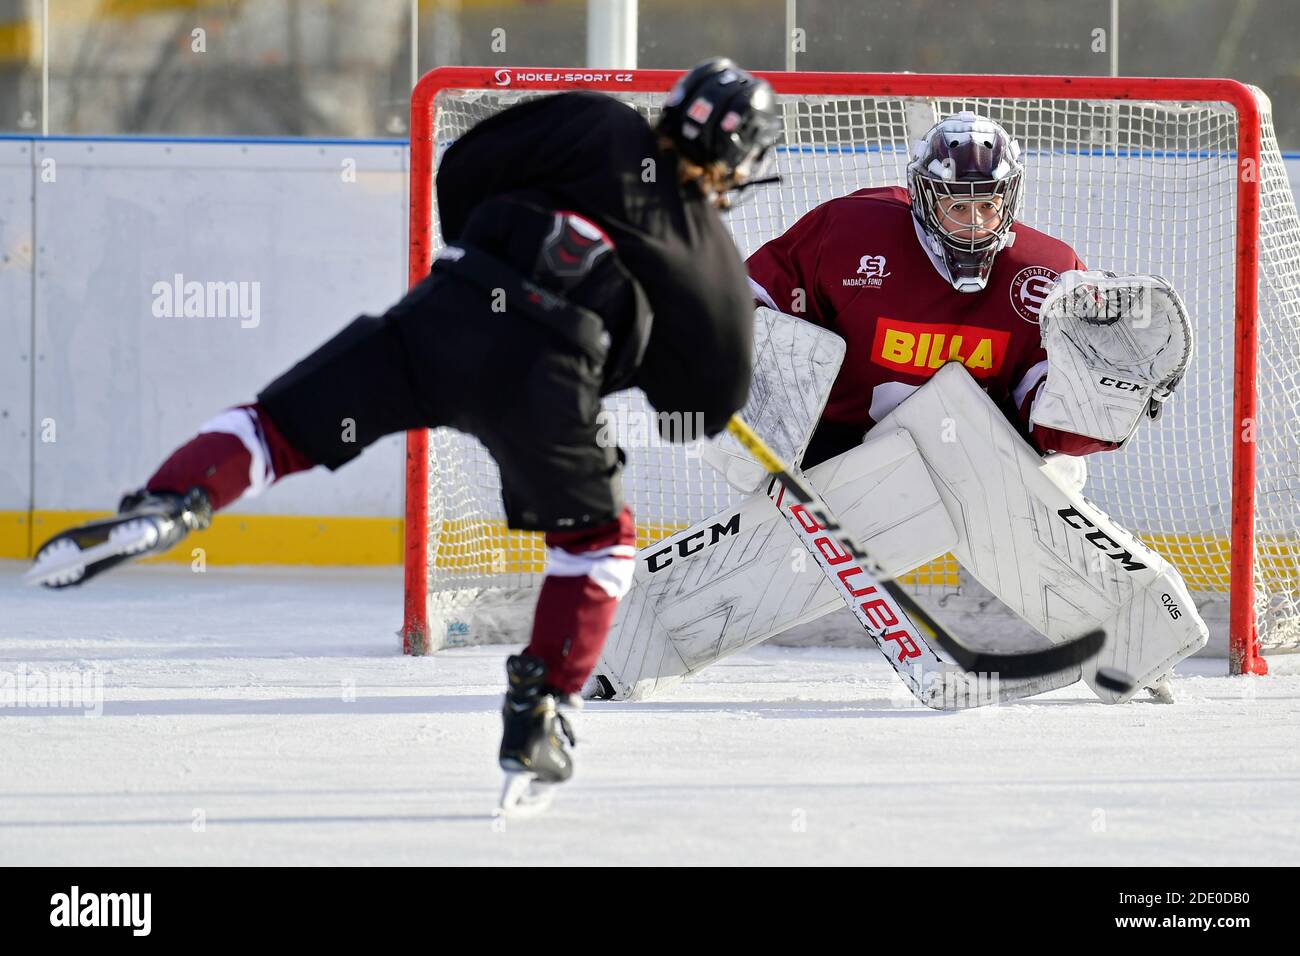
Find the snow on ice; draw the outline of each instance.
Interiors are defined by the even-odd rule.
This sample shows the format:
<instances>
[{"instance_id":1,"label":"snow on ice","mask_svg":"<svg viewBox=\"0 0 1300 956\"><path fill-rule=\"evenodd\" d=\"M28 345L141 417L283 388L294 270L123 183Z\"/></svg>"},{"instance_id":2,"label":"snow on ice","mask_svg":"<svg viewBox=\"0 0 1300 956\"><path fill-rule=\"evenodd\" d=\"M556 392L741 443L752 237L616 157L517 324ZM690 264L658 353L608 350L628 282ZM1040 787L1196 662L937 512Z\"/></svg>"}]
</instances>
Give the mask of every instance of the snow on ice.
<instances>
[{"instance_id":1,"label":"snow on ice","mask_svg":"<svg viewBox=\"0 0 1300 956\"><path fill-rule=\"evenodd\" d=\"M400 574L397 569L211 569L205 574L159 565L123 569L78 590L56 593L20 586L21 562L0 565L0 864L447 864L451 863L1294 864L1300 861L1300 659L1275 658L1268 678L1227 678L1223 660L1196 659L1181 666L1173 683L1177 703L1104 707L1081 684L1029 701L950 715L918 709L874 651L856 648L767 648L724 661L654 702L591 704L578 720L577 772L545 818L505 823L491 816L502 780L495 759L506 647L462 649L418 659L399 654Z\"/></svg>"}]
</instances>

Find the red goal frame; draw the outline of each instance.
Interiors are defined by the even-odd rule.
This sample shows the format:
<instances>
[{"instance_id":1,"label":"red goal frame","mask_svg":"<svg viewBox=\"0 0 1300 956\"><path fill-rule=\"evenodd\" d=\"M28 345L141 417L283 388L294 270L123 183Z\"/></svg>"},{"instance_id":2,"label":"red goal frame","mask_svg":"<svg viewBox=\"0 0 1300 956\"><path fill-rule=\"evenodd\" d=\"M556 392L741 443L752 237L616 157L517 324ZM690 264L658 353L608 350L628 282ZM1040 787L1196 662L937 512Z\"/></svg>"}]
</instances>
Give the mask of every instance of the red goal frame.
<instances>
[{"instance_id":1,"label":"red goal frame","mask_svg":"<svg viewBox=\"0 0 1300 956\"><path fill-rule=\"evenodd\" d=\"M985 75L760 72L778 93L914 97L1157 100L1227 103L1237 112L1237 209L1235 289L1234 422L1232 473L1229 639L1230 673L1267 674L1267 663L1259 651L1254 608L1255 494L1255 445L1245 424L1257 420L1256 361L1258 346L1258 265L1262 132L1260 109L1250 88L1235 80L1215 79ZM432 260L432 220L434 148L433 137L437 93L449 89L525 89L543 91L583 89L611 92L666 92L681 72L669 70L597 70L569 68L498 67L440 67L421 77L411 99L409 223L409 283L413 286L427 276ZM428 583L428 431L407 432L404 553L405 579L403 646L407 654L426 647Z\"/></svg>"}]
</instances>

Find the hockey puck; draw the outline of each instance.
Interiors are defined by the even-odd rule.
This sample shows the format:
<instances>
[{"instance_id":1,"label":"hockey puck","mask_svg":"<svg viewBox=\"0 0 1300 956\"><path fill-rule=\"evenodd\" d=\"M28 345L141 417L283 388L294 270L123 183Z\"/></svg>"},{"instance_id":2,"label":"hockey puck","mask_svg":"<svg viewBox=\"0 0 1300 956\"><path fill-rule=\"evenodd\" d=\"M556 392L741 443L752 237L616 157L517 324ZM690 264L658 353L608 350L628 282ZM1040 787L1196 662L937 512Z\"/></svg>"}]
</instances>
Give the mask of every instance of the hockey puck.
<instances>
[{"instance_id":1,"label":"hockey puck","mask_svg":"<svg viewBox=\"0 0 1300 956\"><path fill-rule=\"evenodd\" d=\"M1095 681L1098 686L1114 692L1122 694L1127 693L1134 688L1134 679L1126 673L1115 668L1102 666L1096 670Z\"/></svg>"}]
</instances>

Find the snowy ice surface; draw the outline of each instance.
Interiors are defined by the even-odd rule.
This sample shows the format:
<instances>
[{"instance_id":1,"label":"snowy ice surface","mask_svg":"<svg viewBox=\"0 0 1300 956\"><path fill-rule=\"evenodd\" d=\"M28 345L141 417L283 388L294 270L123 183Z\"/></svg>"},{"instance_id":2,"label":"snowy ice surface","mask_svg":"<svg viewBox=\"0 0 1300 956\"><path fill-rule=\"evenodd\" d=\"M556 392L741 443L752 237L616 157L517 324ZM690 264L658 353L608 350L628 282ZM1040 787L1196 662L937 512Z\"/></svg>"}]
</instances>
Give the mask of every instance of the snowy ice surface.
<instances>
[{"instance_id":1,"label":"snowy ice surface","mask_svg":"<svg viewBox=\"0 0 1300 956\"><path fill-rule=\"evenodd\" d=\"M1275 658L1268 678L1227 678L1222 660L1198 660L1181 667L1174 682L1177 704L1100 705L1081 684L1028 702L950 715L915 708L876 652L858 648L768 648L726 660L653 703L589 705L579 719L576 775L545 818L501 824L490 816L500 783L495 758L506 646L457 650L422 659L402 658L397 641L402 590L397 570L128 568L61 594L21 587L18 562L0 562L0 700L22 687L30 706L39 680L84 673L103 679L102 716L88 718L65 708L0 706L0 864L731 864L1300 864L1300 658Z\"/></svg>"}]
</instances>

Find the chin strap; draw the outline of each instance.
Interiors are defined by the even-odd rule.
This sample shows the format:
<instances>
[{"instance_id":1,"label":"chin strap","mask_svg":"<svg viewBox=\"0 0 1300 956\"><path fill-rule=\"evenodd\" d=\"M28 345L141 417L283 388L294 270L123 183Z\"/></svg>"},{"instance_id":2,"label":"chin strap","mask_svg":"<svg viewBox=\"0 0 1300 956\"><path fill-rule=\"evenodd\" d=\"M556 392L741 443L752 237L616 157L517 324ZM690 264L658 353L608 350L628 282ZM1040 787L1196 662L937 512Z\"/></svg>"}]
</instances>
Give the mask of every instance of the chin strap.
<instances>
[{"instance_id":1,"label":"chin strap","mask_svg":"<svg viewBox=\"0 0 1300 956\"><path fill-rule=\"evenodd\" d=\"M710 194L716 198L717 208L725 211L734 208L741 200L746 191L756 186L778 183L782 180L778 174L738 184L730 187L722 193Z\"/></svg>"},{"instance_id":2,"label":"chin strap","mask_svg":"<svg viewBox=\"0 0 1300 956\"><path fill-rule=\"evenodd\" d=\"M727 190L723 195L727 197L727 208L729 208L739 200L747 190L757 186L780 183L781 177L775 174L770 176L754 180L750 180L736 185Z\"/></svg>"},{"instance_id":3,"label":"chin strap","mask_svg":"<svg viewBox=\"0 0 1300 956\"><path fill-rule=\"evenodd\" d=\"M754 180L749 180L735 187L732 191L742 192L755 186L780 183L781 177L777 173L770 176Z\"/></svg>"}]
</instances>

